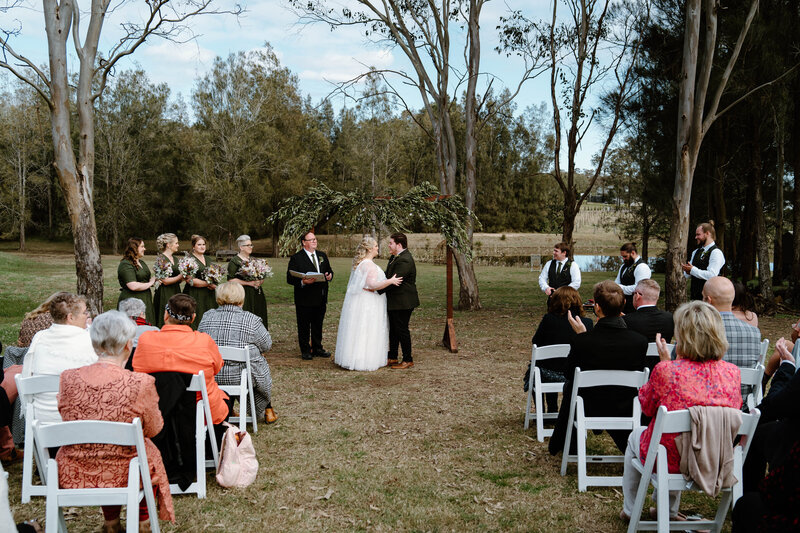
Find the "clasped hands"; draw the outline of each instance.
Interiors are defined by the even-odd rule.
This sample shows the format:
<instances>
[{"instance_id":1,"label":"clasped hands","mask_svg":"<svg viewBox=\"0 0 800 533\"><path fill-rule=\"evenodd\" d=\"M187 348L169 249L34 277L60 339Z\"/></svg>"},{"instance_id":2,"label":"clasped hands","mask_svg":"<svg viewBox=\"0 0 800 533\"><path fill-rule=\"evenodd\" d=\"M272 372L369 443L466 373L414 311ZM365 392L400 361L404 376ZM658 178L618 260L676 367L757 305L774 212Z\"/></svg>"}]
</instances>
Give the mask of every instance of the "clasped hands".
<instances>
[{"instance_id":1,"label":"clasped hands","mask_svg":"<svg viewBox=\"0 0 800 533\"><path fill-rule=\"evenodd\" d=\"M684 272L688 274L689 273L691 272L692 266L690 263L681 263L681 266Z\"/></svg>"}]
</instances>

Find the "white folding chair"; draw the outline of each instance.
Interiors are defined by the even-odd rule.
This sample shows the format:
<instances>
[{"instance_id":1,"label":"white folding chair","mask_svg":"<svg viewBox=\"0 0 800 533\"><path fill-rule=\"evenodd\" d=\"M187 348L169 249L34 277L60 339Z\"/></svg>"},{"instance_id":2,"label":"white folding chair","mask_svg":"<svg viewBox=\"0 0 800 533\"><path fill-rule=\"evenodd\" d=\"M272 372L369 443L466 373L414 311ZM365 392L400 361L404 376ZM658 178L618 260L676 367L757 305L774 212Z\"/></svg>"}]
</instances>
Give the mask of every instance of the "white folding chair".
<instances>
[{"instance_id":1,"label":"white folding chair","mask_svg":"<svg viewBox=\"0 0 800 533\"><path fill-rule=\"evenodd\" d=\"M235 396L239 396L240 412L240 417L230 417L229 421L233 424L239 423L240 427L240 431L245 431L247 422L252 423L253 432L257 434L257 416L254 397L254 388L251 365L248 348L241 348L221 346L219 349L224 361L244 363L246 367L246 379L243 379L240 385L220 385L220 388L227 393ZM248 416L247 401L249 395L249 411L252 416Z\"/></svg>"},{"instance_id":2,"label":"white folding chair","mask_svg":"<svg viewBox=\"0 0 800 533\"><path fill-rule=\"evenodd\" d=\"M762 389L762 380L765 369L764 365L759 364L754 368L750 369L746 368L740 368L741 382L741 386L752 386L749 392L743 400L749 411L753 411L756 406L760 404L763 398Z\"/></svg>"},{"instance_id":3,"label":"white folding chair","mask_svg":"<svg viewBox=\"0 0 800 533\"><path fill-rule=\"evenodd\" d=\"M585 492L588 486L622 486L622 476L588 476L587 471L587 463L624 463L624 455L587 455L586 442L588 432L594 430L631 430L640 426L641 408L637 397L632 398L632 414L628 416L617 416L589 417L585 415L583 398L579 394L579 390L599 386L616 386L629 387L637 389L646 383L649 377L649 371L599 370L582 371L578 367L575 370L566 437L561 468L561 476L566 475L568 463L573 462L577 463L578 479L578 488L580 492ZM577 455L569 454L572 437L577 432Z\"/></svg>"},{"instance_id":4,"label":"white folding chair","mask_svg":"<svg viewBox=\"0 0 800 533\"><path fill-rule=\"evenodd\" d=\"M170 484L170 494L196 494L200 500L206 497L206 467L219 468L219 461L217 444L215 436L205 380L204 371L199 371L198 374L192 376L190 383L187 387L187 391L201 393L201 399L197 401L195 423L196 480L183 491L177 484ZM205 452L206 435L209 436L213 459L206 459Z\"/></svg>"},{"instance_id":5,"label":"white folding chair","mask_svg":"<svg viewBox=\"0 0 800 533\"><path fill-rule=\"evenodd\" d=\"M528 429L530 420L536 418L537 440L544 443L544 437L550 437L553 433L553 429L544 429L544 420L556 420L558 412L545 412L546 406L544 399L544 393L563 393L564 382L543 382L540 369L536 365L537 361L566 358L570 350L570 344L559 344L539 347L535 343L532 348L531 359L531 369L529 377L524 425L524 429ZM535 412L530 411L533 405Z\"/></svg>"},{"instance_id":6,"label":"white folding chair","mask_svg":"<svg viewBox=\"0 0 800 533\"><path fill-rule=\"evenodd\" d=\"M33 423L33 430L36 434L36 442L40 456L48 458L46 504L46 533L67 532L66 524L61 508L66 507L79 507L113 505L127 505L127 533L134 533L139 531L139 502L143 496L146 502L152 533L160 532L157 512L140 419L136 417L132 423L101 421L74 421L43 425L38 420ZM100 488L63 489L59 487L57 460L49 457L48 448L72 445L77 444L109 444L136 447L136 455L129 463L128 484L124 487Z\"/></svg>"},{"instance_id":7,"label":"white folding chair","mask_svg":"<svg viewBox=\"0 0 800 533\"><path fill-rule=\"evenodd\" d=\"M642 474L632 512L628 533L633 533L638 530L658 531L664 533L671 530L687 530L689 525L691 530L710 529L716 533L721 531L728 509L742 496L742 468L761 412L756 409L749 414L742 414L742 423L737 433L743 437L734 448L734 456L733 473L738 481L732 488L722 490L722 494L714 520L681 521L671 522L669 515L669 491L700 490L693 481L687 481L681 473L673 474L668 472L667 450L661 443L662 434L691 432L691 419L689 410L667 411L666 407L660 406L657 413L646 459L644 463L637 457L633 458L632 466ZM657 521L644 521L640 520L648 488L651 483L657 491Z\"/></svg>"},{"instance_id":8,"label":"white folding chair","mask_svg":"<svg viewBox=\"0 0 800 533\"><path fill-rule=\"evenodd\" d=\"M760 351L759 364L764 365L766 360L767 353L769 346L769 339L762 339L760 346Z\"/></svg>"},{"instance_id":9,"label":"white folding chair","mask_svg":"<svg viewBox=\"0 0 800 533\"><path fill-rule=\"evenodd\" d=\"M656 342L649 342L647 350L646 357L655 357L657 361L660 357L658 351ZM673 354L675 345L674 343L667 344L667 349L670 354Z\"/></svg>"},{"instance_id":10,"label":"white folding chair","mask_svg":"<svg viewBox=\"0 0 800 533\"><path fill-rule=\"evenodd\" d=\"M22 492L21 503L29 503L32 496L46 496L46 459L38 454L32 427L35 417L32 402L34 395L40 393L59 392L60 375L37 375L24 378L20 374L16 374L15 379L21 404L20 415L25 418L25 433L24 442L25 452L23 459ZM36 460L36 465L42 485L33 484L33 465L34 455Z\"/></svg>"}]
</instances>

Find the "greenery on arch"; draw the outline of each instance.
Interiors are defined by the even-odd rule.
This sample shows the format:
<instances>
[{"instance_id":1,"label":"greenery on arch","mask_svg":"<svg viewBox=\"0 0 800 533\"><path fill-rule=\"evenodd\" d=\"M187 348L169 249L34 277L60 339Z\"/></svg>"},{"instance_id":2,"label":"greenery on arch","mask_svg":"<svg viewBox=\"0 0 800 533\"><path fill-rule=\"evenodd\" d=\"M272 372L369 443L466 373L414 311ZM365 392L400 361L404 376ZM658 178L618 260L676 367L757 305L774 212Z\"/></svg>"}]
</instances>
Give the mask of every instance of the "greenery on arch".
<instances>
[{"instance_id":1,"label":"greenery on arch","mask_svg":"<svg viewBox=\"0 0 800 533\"><path fill-rule=\"evenodd\" d=\"M312 228L335 217L338 224L343 230L355 233L365 231L380 224L398 231L409 231L410 224L416 220L429 227L438 229L450 246L472 259L472 249L467 230L467 222L471 217L476 228L481 225L472 211L466 208L462 199L456 196L441 196L437 188L427 181L412 188L402 196L389 196L375 197L365 191L358 190L346 192L336 191L315 179L314 185L305 194L286 199L268 219L273 225L279 221L284 225L278 244L281 255L294 253L301 236Z\"/></svg>"}]
</instances>

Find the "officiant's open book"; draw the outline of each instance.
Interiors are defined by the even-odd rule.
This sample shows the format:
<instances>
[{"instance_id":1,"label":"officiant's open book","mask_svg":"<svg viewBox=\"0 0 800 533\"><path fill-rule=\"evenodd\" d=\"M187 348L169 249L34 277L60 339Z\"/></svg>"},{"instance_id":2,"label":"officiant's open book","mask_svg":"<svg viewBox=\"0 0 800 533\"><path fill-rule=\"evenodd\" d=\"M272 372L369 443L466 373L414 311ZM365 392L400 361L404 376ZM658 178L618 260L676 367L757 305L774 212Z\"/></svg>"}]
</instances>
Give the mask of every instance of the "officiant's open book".
<instances>
[{"instance_id":1,"label":"officiant's open book","mask_svg":"<svg viewBox=\"0 0 800 533\"><path fill-rule=\"evenodd\" d=\"M304 273L292 270L289 270L290 275L297 278L304 279L313 279L316 281L325 281L326 279L324 273L314 272L308 272Z\"/></svg>"}]
</instances>

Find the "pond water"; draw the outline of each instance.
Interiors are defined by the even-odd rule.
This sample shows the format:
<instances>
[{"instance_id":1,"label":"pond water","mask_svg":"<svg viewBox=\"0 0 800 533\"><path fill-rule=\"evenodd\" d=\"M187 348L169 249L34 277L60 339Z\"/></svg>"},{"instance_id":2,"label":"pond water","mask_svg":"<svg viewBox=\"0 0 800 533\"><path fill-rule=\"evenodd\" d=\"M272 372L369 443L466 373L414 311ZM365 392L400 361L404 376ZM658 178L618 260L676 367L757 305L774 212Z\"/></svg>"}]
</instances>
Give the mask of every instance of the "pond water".
<instances>
[{"instance_id":1,"label":"pond water","mask_svg":"<svg viewBox=\"0 0 800 533\"><path fill-rule=\"evenodd\" d=\"M578 265L582 272L593 272L602 271L613 272L618 271L622 264L622 260L620 256L594 255L576 255L572 258ZM654 272L664 272L665 268L665 260L662 258L648 258L648 264ZM551 258L549 257L543 257L542 264Z\"/></svg>"}]
</instances>

